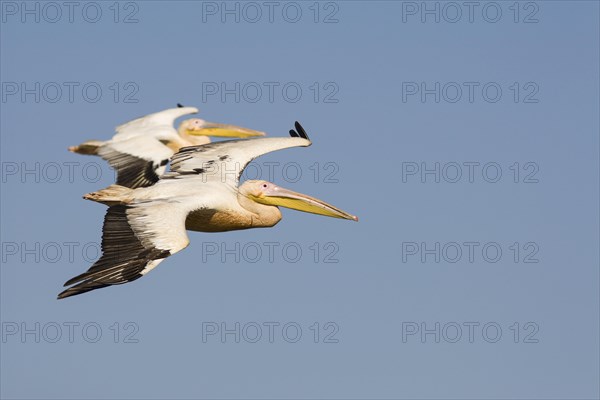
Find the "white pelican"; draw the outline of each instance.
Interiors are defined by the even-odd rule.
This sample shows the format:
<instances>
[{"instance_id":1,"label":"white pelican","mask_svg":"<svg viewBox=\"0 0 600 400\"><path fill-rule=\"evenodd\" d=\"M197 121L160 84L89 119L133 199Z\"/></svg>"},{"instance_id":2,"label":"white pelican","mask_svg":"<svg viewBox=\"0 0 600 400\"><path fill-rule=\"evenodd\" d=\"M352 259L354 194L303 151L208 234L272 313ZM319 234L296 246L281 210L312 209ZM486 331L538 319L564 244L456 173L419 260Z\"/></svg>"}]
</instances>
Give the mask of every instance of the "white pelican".
<instances>
[{"instance_id":1,"label":"white pelican","mask_svg":"<svg viewBox=\"0 0 600 400\"><path fill-rule=\"evenodd\" d=\"M169 256L178 252L188 246L189 240L185 230L204 232L216 232L273 226L281 220L282 216L278 206L326 216L358 221L356 217L320 200L282 188L270 182L259 180L249 180L239 186L239 178L245 166L256 157L280 149L309 146L311 142L302 127L296 122L296 131L290 130L291 138L267 138L227 141L184 148L171 159L171 170L160 178L156 185L144 188L132 189L114 185L83 197L109 205L104 221L101 258L84 273L67 281L64 286L75 285L58 294L59 299L83 293L108 286L130 282L142 277Z\"/></svg>"},{"instance_id":2,"label":"white pelican","mask_svg":"<svg viewBox=\"0 0 600 400\"><path fill-rule=\"evenodd\" d=\"M184 107L178 104L178 107L147 115L118 126L112 139L104 142L93 140L85 142L77 146L70 146L68 150L79 154L98 155L107 161L117 172L117 184L131 188L151 186L158 181L158 177L163 173L169 160L180 148L190 146L205 144L210 142L208 136L227 137L239 137L264 136L264 132L256 131L236 126L209 122L199 119L189 119L182 122L177 131L173 126L175 119L187 115L197 113L198 109L194 107Z\"/></svg>"}]
</instances>

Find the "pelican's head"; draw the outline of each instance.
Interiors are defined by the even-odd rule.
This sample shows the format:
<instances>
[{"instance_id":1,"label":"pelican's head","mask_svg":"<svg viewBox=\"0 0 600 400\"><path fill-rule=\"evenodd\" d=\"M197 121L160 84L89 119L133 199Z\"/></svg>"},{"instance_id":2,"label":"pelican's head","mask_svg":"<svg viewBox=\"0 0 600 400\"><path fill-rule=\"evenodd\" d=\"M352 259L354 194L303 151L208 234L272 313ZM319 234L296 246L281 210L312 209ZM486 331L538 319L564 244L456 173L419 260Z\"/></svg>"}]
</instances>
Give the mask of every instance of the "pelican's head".
<instances>
[{"instance_id":1,"label":"pelican's head","mask_svg":"<svg viewBox=\"0 0 600 400\"><path fill-rule=\"evenodd\" d=\"M262 180L249 180L240 186L240 193L254 202L265 205L274 206L279 206L310 213L333 217L358 221L358 217L352 215L318 199L280 187L270 182Z\"/></svg>"},{"instance_id":2,"label":"pelican's head","mask_svg":"<svg viewBox=\"0 0 600 400\"><path fill-rule=\"evenodd\" d=\"M257 131L232 125L209 122L198 118L185 120L180 124L179 131L180 135L185 137L192 142L196 144L204 144L210 142L206 136L238 138L244 138L258 136L265 136L264 132Z\"/></svg>"}]
</instances>

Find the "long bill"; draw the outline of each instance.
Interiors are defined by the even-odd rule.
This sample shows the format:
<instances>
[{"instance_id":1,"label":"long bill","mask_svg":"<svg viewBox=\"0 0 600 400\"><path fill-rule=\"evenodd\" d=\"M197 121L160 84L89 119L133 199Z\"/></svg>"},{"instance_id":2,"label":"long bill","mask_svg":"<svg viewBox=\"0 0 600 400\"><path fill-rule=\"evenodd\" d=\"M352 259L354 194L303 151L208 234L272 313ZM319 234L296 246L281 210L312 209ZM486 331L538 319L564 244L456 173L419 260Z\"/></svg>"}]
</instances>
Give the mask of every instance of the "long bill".
<instances>
[{"instance_id":1,"label":"long bill","mask_svg":"<svg viewBox=\"0 0 600 400\"><path fill-rule=\"evenodd\" d=\"M257 202L268 205L280 206L309 213L350 220L358 221L358 217L350 214L334 206L323 201L304 194L298 193L272 184L272 187L263 192L260 197L251 197Z\"/></svg>"},{"instance_id":2,"label":"long bill","mask_svg":"<svg viewBox=\"0 0 600 400\"><path fill-rule=\"evenodd\" d=\"M225 137L232 137L243 138L259 136L265 136L265 132L258 131L233 125L209 122L205 122L201 128L197 130L187 130L187 133L194 136L202 136Z\"/></svg>"}]
</instances>

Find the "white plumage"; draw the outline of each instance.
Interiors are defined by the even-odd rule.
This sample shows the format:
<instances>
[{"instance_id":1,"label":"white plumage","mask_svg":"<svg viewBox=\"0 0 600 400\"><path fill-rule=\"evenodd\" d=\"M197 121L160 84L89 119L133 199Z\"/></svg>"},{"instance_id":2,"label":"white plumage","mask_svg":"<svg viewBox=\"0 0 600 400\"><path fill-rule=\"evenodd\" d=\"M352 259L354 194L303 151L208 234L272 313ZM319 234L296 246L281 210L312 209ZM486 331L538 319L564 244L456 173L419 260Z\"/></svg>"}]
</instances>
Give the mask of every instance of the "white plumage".
<instances>
[{"instance_id":1,"label":"white plumage","mask_svg":"<svg viewBox=\"0 0 600 400\"><path fill-rule=\"evenodd\" d=\"M178 107L147 115L118 126L115 135L109 140L104 142L95 140L85 142L78 146L73 146L68 149L77 153L91 155L98 155L107 161L117 171L117 184L127 187L133 188L150 186L158 181L158 177L163 173L170 158L177 151L183 147L210 143L208 135L226 137L241 137L264 136L264 133L236 126L209 122L196 118L183 121L177 130L174 126L175 120L181 117L197 113L198 109L194 107Z\"/></svg>"},{"instance_id":2,"label":"white plumage","mask_svg":"<svg viewBox=\"0 0 600 400\"><path fill-rule=\"evenodd\" d=\"M356 217L320 200L285 189L266 181L248 181L238 187L239 177L247 164L260 155L285 148L310 146L311 142L300 124L296 123L296 130L290 130L291 138L268 138L244 140L235 140L184 148L173 157L170 170L153 186L134 189L113 185L100 191L88 194L85 198L109 205L104 223L102 245L103 255L88 271L66 282L65 286L74 285L58 295L60 299L104 287L133 281L145 275L167 257L184 249L190 243L186 231L216 232L263 227L271 227L280 221L282 215L277 206L338 218L357 220Z\"/></svg>"}]
</instances>

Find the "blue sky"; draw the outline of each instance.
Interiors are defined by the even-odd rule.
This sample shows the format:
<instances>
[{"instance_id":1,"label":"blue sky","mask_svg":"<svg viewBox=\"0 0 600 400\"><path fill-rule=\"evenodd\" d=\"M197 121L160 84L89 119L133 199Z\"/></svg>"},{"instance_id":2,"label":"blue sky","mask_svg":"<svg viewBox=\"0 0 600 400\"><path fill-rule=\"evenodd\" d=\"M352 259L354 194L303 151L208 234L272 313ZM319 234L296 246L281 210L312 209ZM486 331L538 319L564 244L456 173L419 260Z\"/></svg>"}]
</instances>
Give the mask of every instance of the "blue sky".
<instances>
[{"instance_id":1,"label":"blue sky","mask_svg":"<svg viewBox=\"0 0 600 400\"><path fill-rule=\"evenodd\" d=\"M475 2L471 8L459 2L199 2L189 1L79 2L71 9L61 3L1 1L1 156L2 165L0 304L2 326L0 396L8 398L598 398L599 354L599 7L595 1ZM82 200L82 194L110 185L115 177L102 160L68 153L65 148L88 139L107 139L119 123L180 103L198 107L206 120L239 124L283 137L298 119L314 141L310 148L281 151L256 160L250 174L323 199L360 217L356 223L283 210L284 218L275 228L215 234L189 233L192 245L137 282L60 301L55 299L64 281L88 268L97 256L105 206Z\"/></svg>"}]
</instances>

